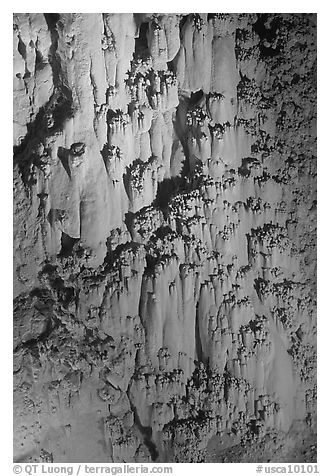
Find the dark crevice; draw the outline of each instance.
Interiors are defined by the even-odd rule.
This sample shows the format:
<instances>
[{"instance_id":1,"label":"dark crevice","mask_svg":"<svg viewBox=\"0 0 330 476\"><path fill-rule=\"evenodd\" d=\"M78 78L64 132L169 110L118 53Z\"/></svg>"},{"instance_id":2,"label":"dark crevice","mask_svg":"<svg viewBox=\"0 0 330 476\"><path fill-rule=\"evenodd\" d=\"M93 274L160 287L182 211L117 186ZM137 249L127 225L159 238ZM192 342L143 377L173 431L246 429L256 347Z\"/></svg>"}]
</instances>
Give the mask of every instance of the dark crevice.
<instances>
[{"instance_id":1,"label":"dark crevice","mask_svg":"<svg viewBox=\"0 0 330 476\"><path fill-rule=\"evenodd\" d=\"M134 50L135 57L143 57L147 55L148 51L148 44L147 35L149 27L149 22L145 22L140 25L139 31L139 35L135 40L135 52Z\"/></svg>"},{"instance_id":2,"label":"dark crevice","mask_svg":"<svg viewBox=\"0 0 330 476\"><path fill-rule=\"evenodd\" d=\"M186 119L188 108L188 102L187 98L182 95L179 95L179 105L176 112L175 120L173 121L173 125L176 136L178 137L182 147L185 158L184 164L183 165L183 169L181 173L182 176L187 176L189 173L189 149L187 143L187 130Z\"/></svg>"},{"instance_id":3,"label":"dark crevice","mask_svg":"<svg viewBox=\"0 0 330 476\"><path fill-rule=\"evenodd\" d=\"M157 194L154 203L155 206L160 208L163 212L167 212L168 205L172 197L176 195L185 190L185 181L183 177L178 176L170 178L164 180L158 184Z\"/></svg>"},{"instance_id":4,"label":"dark crevice","mask_svg":"<svg viewBox=\"0 0 330 476\"><path fill-rule=\"evenodd\" d=\"M60 160L62 164L62 165L71 180L71 173L69 165L69 156L70 150L62 147L59 147L58 152L58 157Z\"/></svg>"},{"instance_id":5,"label":"dark crevice","mask_svg":"<svg viewBox=\"0 0 330 476\"><path fill-rule=\"evenodd\" d=\"M51 46L49 52L49 57L48 55L49 62L52 68L54 85L55 87L59 85L60 81L59 75L60 71L60 60L57 53L59 34L57 28L57 23L60 19L60 15L56 13L45 13L44 15L51 37Z\"/></svg>"},{"instance_id":6,"label":"dark crevice","mask_svg":"<svg viewBox=\"0 0 330 476\"><path fill-rule=\"evenodd\" d=\"M199 323L198 315L198 311L199 307L197 302L196 310L195 321L195 341L196 357L198 362L203 362L203 358L202 345L201 341Z\"/></svg>"},{"instance_id":7,"label":"dark crevice","mask_svg":"<svg viewBox=\"0 0 330 476\"><path fill-rule=\"evenodd\" d=\"M58 13L45 13L44 16L49 29L51 29L55 28L57 23L60 18L60 14Z\"/></svg>"},{"instance_id":8,"label":"dark crevice","mask_svg":"<svg viewBox=\"0 0 330 476\"><path fill-rule=\"evenodd\" d=\"M36 48L35 52L36 56L35 63L35 72L39 71L40 70L44 67L45 63L41 53Z\"/></svg>"},{"instance_id":9,"label":"dark crevice","mask_svg":"<svg viewBox=\"0 0 330 476\"><path fill-rule=\"evenodd\" d=\"M75 244L79 242L79 238L74 238L63 232L62 231L61 242L61 250L58 256L61 258L67 257L72 255L73 253Z\"/></svg>"},{"instance_id":10,"label":"dark crevice","mask_svg":"<svg viewBox=\"0 0 330 476\"><path fill-rule=\"evenodd\" d=\"M177 70L176 65L174 60L167 62L167 64L168 70L175 74Z\"/></svg>"},{"instance_id":11,"label":"dark crevice","mask_svg":"<svg viewBox=\"0 0 330 476\"><path fill-rule=\"evenodd\" d=\"M159 455L159 453L155 444L152 440L152 428L150 427L143 426L138 415L137 409L133 406L131 401L131 407L134 413L134 422L143 437L143 442L148 449L149 450L152 461L156 461Z\"/></svg>"},{"instance_id":12,"label":"dark crevice","mask_svg":"<svg viewBox=\"0 0 330 476\"><path fill-rule=\"evenodd\" d=\"M146 256L146 266L144 272L145 275L151 275L154 273L155 267L158 261L158 257L148 254Z\"/></svg>"},{"instance_id":13,"label":"dark crevice","mask_svg":"<svg viewBox=\"0 0 330 476\"><path fill-rule=\"evenodd\" d=\"M195 92L192 92L191 94L189 104L190 107L194 107L194 106L198 105L203 98L204 97L204 93L203 90L199 90Z\"/></svg>"},{"instance_id":14,"label":"dark crevice","mask_svg":"<svg viewBox=\"0 0 330 476\"><path fill-rule=\"evenodd\" d=\"M125 219L124 221L128 231L129 231L130 234L132 239L133 239L133 226L135 214L131 212L127 212L125 215Z\"/></svg>"},{"instance_id":15,"label":"dark crevice","mask_svg":"<svg viewBox=\"0 0 330 476\"><path fill-rule=\"evenodd\" d=\"M22 38L18 37L19 41L18 42L18 51L20 55L21 55L24 60L26 59L26 47L24 43L21 39Z\"/></svg>"},{"instance_id":16,"label":"dark crevice","mask_svg":"<svg viewBox=\"0 0 330 476\"><path fill-rule=\"evenodd\" d=\"M182 17L179 24L180 31L181 31L185 24L187 20L190 15L191 14L186 14L188 15L182 15Z\"/></svg>"}]
</instances>

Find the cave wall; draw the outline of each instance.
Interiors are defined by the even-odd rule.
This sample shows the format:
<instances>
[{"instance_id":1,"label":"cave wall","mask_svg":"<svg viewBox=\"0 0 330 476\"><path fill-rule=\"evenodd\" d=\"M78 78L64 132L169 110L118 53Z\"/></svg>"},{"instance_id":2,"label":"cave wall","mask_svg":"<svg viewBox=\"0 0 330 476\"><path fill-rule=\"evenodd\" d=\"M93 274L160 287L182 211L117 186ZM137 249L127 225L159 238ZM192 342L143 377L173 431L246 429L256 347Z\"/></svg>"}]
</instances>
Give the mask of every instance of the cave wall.
<instances>
[{"instance_id":1,"label":"cave wall","mask_svg":"<svg viewBox=\"0 0 330 476\"><path fill-rule=\"evenodd\" d=\"M315 435L316 425L316 14L40 14L15 14L13 18L14 128L14 455L19 461L90 462L137 462L152 461L195 462L228 460L226 449L238 445L251 449L232 457L235 462L253 459L253 445L260 447L272 437L280 460L285 459L288 438L297 451L303 447L302 434Z\"/></svg>"}]
</instances>

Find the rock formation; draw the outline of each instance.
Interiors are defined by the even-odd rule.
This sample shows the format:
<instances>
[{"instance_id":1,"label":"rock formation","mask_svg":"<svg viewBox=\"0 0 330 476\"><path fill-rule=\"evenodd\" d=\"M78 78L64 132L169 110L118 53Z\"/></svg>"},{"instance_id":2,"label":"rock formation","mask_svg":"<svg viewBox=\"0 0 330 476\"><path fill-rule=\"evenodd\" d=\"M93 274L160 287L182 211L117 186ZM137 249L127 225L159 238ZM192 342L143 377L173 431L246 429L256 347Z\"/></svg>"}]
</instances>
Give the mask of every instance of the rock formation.
<instances>
[{"instance_id":1,"label":"rock formation","mask_svg":"<svg viewBox=\"0 0 330 476\"><path fill-rule=\"evenodd\" d=\"M316 15L310 14L43 14L14 14L14 383L15 457L17 461L91 462L132 462L315 461L316 417Z\"/></svg>"}]
</instances>

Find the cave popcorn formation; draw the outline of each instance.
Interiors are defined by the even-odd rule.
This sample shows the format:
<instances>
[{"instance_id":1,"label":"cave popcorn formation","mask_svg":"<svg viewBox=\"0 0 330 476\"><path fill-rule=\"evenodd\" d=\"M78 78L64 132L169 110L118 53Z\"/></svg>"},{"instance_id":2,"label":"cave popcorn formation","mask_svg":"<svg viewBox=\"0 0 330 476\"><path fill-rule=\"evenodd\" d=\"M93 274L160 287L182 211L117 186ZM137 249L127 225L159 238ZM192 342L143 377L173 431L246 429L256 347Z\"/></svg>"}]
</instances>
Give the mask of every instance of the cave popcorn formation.
<instances>
[{"instance_id":1,"label":"cave popcorn formation","mask_svg":"<svg viewBox=\"0 0 330 476\"><path fill-rule=\"evenodd\" d=\"M43 14L14 14L14 382L15 458L20 461L87 462L164 462L315 461L316 419L316 91L316 15L310 14Z\"/></svg>"}]
</instances>

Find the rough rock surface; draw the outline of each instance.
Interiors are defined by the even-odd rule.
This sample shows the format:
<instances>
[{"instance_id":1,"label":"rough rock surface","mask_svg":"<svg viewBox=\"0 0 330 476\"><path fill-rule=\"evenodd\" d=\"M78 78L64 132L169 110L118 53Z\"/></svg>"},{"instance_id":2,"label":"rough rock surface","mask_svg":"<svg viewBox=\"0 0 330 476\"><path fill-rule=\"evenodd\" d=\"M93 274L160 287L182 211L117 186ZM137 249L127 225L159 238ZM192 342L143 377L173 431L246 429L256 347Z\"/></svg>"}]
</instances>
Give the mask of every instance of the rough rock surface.
<instances>
[{"instance_id":1,"label":"rough rock surface","mask_svg":"<svg viewBox=\"0 0 330 476\"><path fill-rule=\"evenodd\" d=\"M311 14L35 14L14 14L14 319L14 381L15 457L16 461L103 462L315 461L316 433L316 16Z\"/></svg>"}]
</instances>

